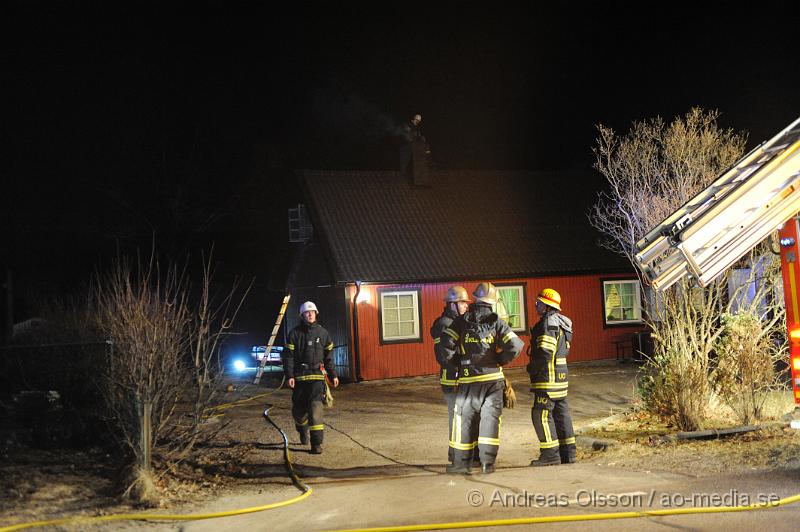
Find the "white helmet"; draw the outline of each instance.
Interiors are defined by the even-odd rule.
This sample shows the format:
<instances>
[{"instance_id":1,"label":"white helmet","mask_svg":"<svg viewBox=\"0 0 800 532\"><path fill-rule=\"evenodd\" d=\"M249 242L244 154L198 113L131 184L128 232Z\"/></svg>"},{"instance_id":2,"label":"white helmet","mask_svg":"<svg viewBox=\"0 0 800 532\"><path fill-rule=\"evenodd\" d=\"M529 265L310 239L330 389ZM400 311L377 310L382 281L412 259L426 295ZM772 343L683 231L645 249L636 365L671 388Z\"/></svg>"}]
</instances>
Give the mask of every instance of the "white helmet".
<instances>
[{"instance_id":1,"label":"white helmet","mask_svg":"<svg viewBox=\"0 0 800 532\"><path fill-rule=\"evenodd\" d=\"M316 306L313 302L309 301L307 301L301 305L299 311L300 315L307 311L314 311L318 313L316 314L320 314Z\"/></svg>"}]
</instances>

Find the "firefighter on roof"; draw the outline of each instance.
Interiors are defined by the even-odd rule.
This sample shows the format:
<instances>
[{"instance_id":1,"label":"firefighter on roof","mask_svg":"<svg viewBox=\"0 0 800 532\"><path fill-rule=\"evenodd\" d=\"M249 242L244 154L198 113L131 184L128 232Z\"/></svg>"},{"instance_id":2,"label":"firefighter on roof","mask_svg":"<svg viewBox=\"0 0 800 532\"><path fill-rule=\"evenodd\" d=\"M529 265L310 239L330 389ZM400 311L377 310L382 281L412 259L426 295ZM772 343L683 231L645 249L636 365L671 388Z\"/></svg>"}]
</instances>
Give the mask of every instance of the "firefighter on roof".
<instances>
[{"instance_id":1,"label":"firefighter on roof","mask_svg":"<svg viewBox=\"0 0 800 532\"><path fill-rule=\"evenodd\" d=\"M461 286L452 286L448 290L444 299L445 305L442 315L435 320L430 331L435 347L439 342L444 330L452 325L453 321L468 310L470 301L466 289ZM436 351L438 362L441 368L440 384L448 407L448 434L452 433L453 414L456 395L457 368L438 357L440 351ZM448 446L448 460L453 463L453 448Z\"/></svg>"},{"instance_id":2,"label":"firefighter on roof","mask_svg":"<svg viewBox=\"0 0 800 532\"><path fill-rule=\"evenodd\" d=\"M301 323L289 332L283 355L283 363L285 376L289 387L293 389L292 398L292 413L301 444L305 445L311 442L311 453L321 455L324 431L322 412L325 392L325 378L319 366L323 365L335 388L340 383L334 369L332 353L334 347L327 330L317 323L318 311L316 305L309 301L300 306Z\"/></svg>"},{"instance_id":3,"label":"firefighter on roof","mask_svg":"<svg viewBox=\"0 0 800 532\"><path fill-rule=\"evenodd\" d=\"M547 287L538 294L536 308L541 320L531 329L532 354L528 368L534 400L532 410L532 420L540 445L540 456L531 462L530 466L544 466L576 462L576 448L572 422L567 401L568 379L567 357L573 336L572 321L561 313L561 298L558 292Z\"/></svg>"},{"instance_id":4,"label":"firefighter on roof","mask_svg":"<svg viewBox=\"0 0 800 532\"><path fill-rule=\"evenodd\" d=\"M497 301L497 289L490 283L481 283L473 293L476 301L463 316L458 317L451 326L445 329L437 346L437 358L458 368L458 385L450 443L454 451L454 462L445 469L451 474L470 474L474 449L479 449L482 471L485 475L494 472L496 459L500 444L499 435L505 380L502 366L512 362L519 354L524 344L504 321L491 308Z\"/></svg>"}]
</instances>

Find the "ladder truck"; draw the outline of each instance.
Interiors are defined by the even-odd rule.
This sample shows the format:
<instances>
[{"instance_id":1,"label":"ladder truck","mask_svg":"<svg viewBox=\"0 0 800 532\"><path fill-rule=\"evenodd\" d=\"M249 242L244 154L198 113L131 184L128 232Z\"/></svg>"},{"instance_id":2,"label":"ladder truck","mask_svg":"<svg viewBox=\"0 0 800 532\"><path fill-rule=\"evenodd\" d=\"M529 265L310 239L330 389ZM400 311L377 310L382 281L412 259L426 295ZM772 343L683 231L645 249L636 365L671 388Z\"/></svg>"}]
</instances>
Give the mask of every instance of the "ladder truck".
<instances>
[{"instance_id":1,"label":"ladder truck","mask_svg":"<svg viewBox=\"0 0 800 532\"><path fill-rule=\"evenodd\" d=\"M700 285L705 287L775 230L779 230L781 264L790 352L790 364L796 413L800 407L800 302L798 295L800 276L800 174L800 117L778 134L758 146L725 171L715 181L646 234L636 245L635 259L645 278L655 290L664 290L682 278L688 276L695 278ZM800 428L800 420L792 423L793 428Z\"/></svg>"}]
</instances>

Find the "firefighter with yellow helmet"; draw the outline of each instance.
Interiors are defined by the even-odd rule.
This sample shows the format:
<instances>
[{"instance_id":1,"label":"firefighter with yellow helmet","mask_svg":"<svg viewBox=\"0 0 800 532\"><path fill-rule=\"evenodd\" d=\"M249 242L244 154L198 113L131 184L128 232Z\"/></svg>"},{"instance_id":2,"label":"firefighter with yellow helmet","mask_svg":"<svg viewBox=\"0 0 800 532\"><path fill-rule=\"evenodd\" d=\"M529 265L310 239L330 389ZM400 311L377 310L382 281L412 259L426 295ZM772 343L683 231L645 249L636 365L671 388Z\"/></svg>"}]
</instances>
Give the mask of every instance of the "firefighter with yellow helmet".
<instances>
[{"instance_id":1,"label":"firefighter with yellow helmet","mask_svg":"<svg viewBox=\"0 0 800 532\"><path fill-rule=\"evenodd\" d=\"M555 289L545 288L537 296L536 309L541 318L531 330L531 360L527 368L530 376L533 395L532 420L540 445L540 456L531 462L530 466L545 466L576 462L576 445L571 417L567 401L568 381L567 358L573 336L572 320L561 314L561 296Z\"/></svg>"},{"instance_id":2,"label":"firefighter with yellow helmet","mask_svg":"<svg viewBox=\"0 0 800 532\"><path fill-rule=\"evenodd\" d=\"M446 328L450 327L455 319L463 314L468 310L470 301L467 291L463 286L456 285L449 288L444 299L445 306L442 313L433 324L430 331L435 346L440 343L440 338ZM457 368L441 359L437 350L437 361L440 366L440 383L448 408L448 434L452 433L453 414L456 395L457 373ZM448 460L453 463L453 448L448 446Z\"/></svg>"},{"instance_id":3,"label":"firefighter with yellow helmet","mask_svg":"<svg viewBox=\"0 0 800 532\"><path fill-rule=\"evenodd\" d=\"M497 301L497 289L492 283L481 283L473 293L475 301L464 315L460 316L444 331L436 345L437 359L458 368L458 383L450 445L453 449L454 461L445 469L449 474L470 474L474 451L478 449L483 474L493 473L500 442L499 437L500 419L502 414L505 379L502 367L517 358L524 344L505 322L491 308Z\"/></svg>"},{"instance_id":4,"label":"firefighter with yellow helmet","mask_svg":"<svg viewBox=\"0 0 800 532\"><path fill-rule=\"evenodd\" d=\"M311 442L311 454L321 454L324 433L323 414L323 399L325 395L325 379L320 366L324 367L335 388L340 382L336 375L332 355L334 345L327 330L317 322L318 310L314 302L308 301L299 306L300 323L289 332L282 357L284 372L288 385L292 390L292 414L301 444L305 445Z\"/></svg>"}]
</instances>

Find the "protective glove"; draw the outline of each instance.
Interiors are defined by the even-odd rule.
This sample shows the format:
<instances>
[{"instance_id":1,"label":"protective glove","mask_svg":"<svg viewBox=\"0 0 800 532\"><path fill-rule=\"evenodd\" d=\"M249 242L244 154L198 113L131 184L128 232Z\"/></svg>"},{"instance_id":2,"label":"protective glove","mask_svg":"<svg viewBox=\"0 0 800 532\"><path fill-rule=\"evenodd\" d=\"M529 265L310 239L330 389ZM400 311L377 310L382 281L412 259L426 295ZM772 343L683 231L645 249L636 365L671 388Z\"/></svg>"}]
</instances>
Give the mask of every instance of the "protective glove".
<instances>
[{"instance_id":1,"label":"protective glove","mask_svg":"<svg viewBox=\"0 0 800 532\"><path fill-rule=\"evenodd\" d=\"M515 408L517 401L515 392L510 382L505 378L505 384L503 400L503 404L504 408Z\"/></svg>"}]
</instances>

